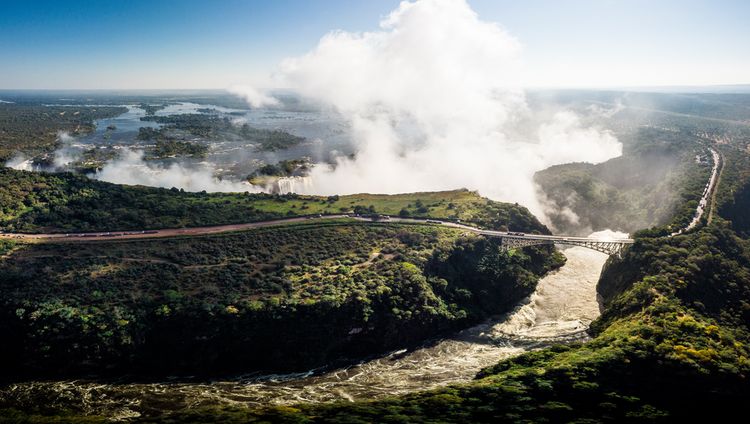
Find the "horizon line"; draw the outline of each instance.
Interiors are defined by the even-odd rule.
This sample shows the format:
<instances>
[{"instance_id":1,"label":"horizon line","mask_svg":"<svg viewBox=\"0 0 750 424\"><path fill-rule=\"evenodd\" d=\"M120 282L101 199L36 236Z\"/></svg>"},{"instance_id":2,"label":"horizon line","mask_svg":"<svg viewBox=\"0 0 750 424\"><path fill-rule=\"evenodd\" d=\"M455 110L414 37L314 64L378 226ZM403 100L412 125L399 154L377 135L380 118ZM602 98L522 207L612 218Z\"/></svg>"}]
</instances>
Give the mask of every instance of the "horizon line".
<instances>
[{"instance_id":1,"label":"horizon line","mask_svg":"<svg viewBox=\"0 0 750 424\"><path fill-rule=\"evenodd\" d=\"M523 90L589 90L604 91L608 90L619 91L629 91L655 89L689 89L712 88L731 88L735 87L750 88L750 81L741 83L699 84L652 85L623 85L601 86L562 86L540 85L533 85L518 87ZM174 88L176 87L164 88L14 88L0 87L0 91L61 91L94 92L131 91L150 91L154 92L165 91L229 91L229 87ZM269 92L280 91L290 91L280 87L268 90Z\"/></svg>"}]
</instances>

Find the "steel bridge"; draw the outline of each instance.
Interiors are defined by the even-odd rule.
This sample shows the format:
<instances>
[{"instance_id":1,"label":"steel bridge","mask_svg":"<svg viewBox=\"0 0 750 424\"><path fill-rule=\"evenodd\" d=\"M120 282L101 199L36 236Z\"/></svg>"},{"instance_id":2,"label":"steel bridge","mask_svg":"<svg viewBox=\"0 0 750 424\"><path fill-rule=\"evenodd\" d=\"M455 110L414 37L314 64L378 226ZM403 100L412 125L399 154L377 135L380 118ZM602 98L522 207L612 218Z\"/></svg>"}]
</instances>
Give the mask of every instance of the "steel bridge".
<instances>
[{"instance_id":1,"label":"steel bridge","mask_svg":"<svg viewBox=\"0 0 750 424\"><path fill-rule=\"evenodd\" d=\"M544 245L559 244L584 247L590 249L607 254L607 255L620 257L625 247L634 243L634 239L603 239L576 237L543 235L519 233L491 231L481 231L480 234L491 237L500 238L502 248L506 250L535 245Z\"/></svg>"}]
</instances>

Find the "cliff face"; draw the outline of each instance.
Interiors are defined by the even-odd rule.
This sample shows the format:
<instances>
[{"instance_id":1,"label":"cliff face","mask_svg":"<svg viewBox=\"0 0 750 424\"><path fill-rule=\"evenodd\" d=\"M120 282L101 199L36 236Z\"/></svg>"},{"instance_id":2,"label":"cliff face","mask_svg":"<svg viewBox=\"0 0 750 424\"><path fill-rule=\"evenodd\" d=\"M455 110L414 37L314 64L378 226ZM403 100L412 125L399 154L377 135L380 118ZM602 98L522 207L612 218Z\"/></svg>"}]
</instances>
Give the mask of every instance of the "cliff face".
<instances>
[{"instance_id":1,"label":"cliff face","mask_svg":"<svg viewBox=\"0 0 750 424\"><path fill-rule=\"evenodd\" d=\"M597 287L597 292L602 308L606 309L610 307L613 300L630 288L642 275L639 265L635 263L632 257L627 254L622 258L610 257L604 265Z\"/></svg>"}]
</instances>

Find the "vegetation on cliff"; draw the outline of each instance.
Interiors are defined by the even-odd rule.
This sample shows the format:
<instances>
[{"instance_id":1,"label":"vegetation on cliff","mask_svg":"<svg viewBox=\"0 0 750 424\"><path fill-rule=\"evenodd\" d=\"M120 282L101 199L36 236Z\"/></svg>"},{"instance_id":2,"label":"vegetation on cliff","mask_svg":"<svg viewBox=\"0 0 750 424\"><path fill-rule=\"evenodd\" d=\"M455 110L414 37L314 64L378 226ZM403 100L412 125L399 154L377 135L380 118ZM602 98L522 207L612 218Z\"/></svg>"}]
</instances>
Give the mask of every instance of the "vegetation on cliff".
<instances>
[{"instance_id":1,"label":"vegetation on cliff","mask_svg":"<svg viewBox=\"0 0 750 424\"><path fill-rule=\"evenodd\" d=\"M533 291L539 276L562 263L562 257L546 247L513 254L501 253L498 243L454 229L423 225L349 225L307 224L214 236L126 242L102 242L77 244L75 250L64 244L16 245L0 262L0 328L7 342L0 359L11 366L7 374L44 376L93 374L104 375L134 374L147 375L197 374L208 375L229 372L304 370L337 361L357 358L424 341L428 337L460 328L494 314L504 312ZM531 227L524 230L539 231L544 227Z\"/></svg>"},{"instance_id":2,"label":"vegetation on cliff","mask_svg":"<svg viewBox=\"0 0 750 424\"><path fill-rule=\"evenodd\" d=\"M310 169L310 161L306 158L301 159L283 160L275 164L266 164L260 167L250 175L248 176L247 180L252 184L262 185L265 183L273 181L280 177L299 176L305 176Z\"/></svg>"},{"instance_id":3,"label":"vegetation on cliff","mask_svg":"<svg viewBox=\"0 0 750 424\"><path fill-rule=\"evenodd\" d=\"M678 132L649 128L640 128L635 133L622 136L625 147L623 155L600 164L578 163L553 166L537 173L535 179L551 203L555 206L549 214L553 225L564 233L588 233L610 228L628 232L671 223L674 228L680 228L690 222L711 169L710 163L696 163L695 155L711 158L709 152L689 130ZM571 219L571 211L576 218Z\"/></svg>"}]
</instances>

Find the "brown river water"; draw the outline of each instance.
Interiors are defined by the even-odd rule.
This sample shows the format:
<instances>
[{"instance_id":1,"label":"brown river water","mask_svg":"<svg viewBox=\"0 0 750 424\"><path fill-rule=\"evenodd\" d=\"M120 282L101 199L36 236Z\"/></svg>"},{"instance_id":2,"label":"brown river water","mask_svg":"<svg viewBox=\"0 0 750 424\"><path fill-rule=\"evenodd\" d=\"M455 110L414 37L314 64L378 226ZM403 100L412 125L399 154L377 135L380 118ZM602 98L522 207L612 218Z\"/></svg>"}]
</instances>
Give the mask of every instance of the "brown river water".
<instances>
[{"instance_id":1,"label":"brown river water","mask_svg":"<svg viewBox=\"0 0 750 424\"><path fill-rule=\"evenodd\" d=\"M60 405L89 414L100 414L118 420L161 412L211 405L238 405L247 406L368 399L440 387L450 384L471 381L478 371L503 359L552 344L574 340L585 340L587 326L600 314L596 294L596 285L607 255L579 247L562 250L568 260L563 267L541 279L536 291L512 312L415 350L394 352L389 355L344 368L321 373L305 373L284 375L242 376L221 381L201 382L168 381L156 383L105 383L81 380L18 383L0 390L0 397L19 400L16 404L44 399L52 406Z\"/></svg>"}]
</instances>

